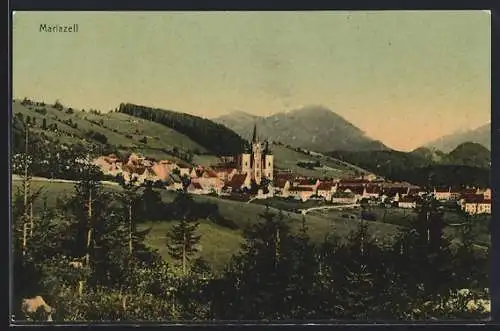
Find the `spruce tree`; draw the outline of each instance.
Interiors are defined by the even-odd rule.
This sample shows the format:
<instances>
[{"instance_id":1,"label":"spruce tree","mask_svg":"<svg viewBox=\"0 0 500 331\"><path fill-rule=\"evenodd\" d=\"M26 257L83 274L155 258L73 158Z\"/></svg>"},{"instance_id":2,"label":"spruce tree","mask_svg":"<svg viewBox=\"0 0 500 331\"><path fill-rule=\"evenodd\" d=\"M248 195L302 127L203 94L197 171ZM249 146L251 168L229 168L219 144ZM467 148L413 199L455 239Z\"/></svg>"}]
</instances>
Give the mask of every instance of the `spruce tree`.
<instances>
[{"instance_id":1,"label":"spruce tree","mask_svg":"<svg viewBox=\"0 0 500 331\"><path fill-rule=\"evenodd\" d=\"M381 289L377 287L376 279L377 265L380 262L380 257L378 253L378 248L373 242L373 238L369 235L367 226L365 222L361 221L358 226L358 228L349 235L347 245L341 248L337 257L343 260L343 266L339 280L342 285L337 296L341 310L341 317L345 319L366 319L373 316L373 311L377 302L377 295Z\"/></svg>"},{"instance_id":2,"label":"spruce tree","mask_svg":"<svg viewBox=\"0 0 500 331\"><path fill-rule=\"evenodd\" d=\"M316 299L318 279L318 269L319 269L315 246L311 241L309 235L305 217L303 216L301 225L297 234L291 234L290 239L291 243L289 253L283 257L287 262L288 271L283 271L289 273L289 283L286 289L285 304L285 309L290 311L291 318L311 318L315 317L316 305Z\"/></svg>"},{"instance_id":3,"label":"spruce tree","mask_svg":"<svg viewBox=\"0 0 500 331\"><path fill-rule=\"evenodd\" d=\"M290 228L283 220L283 214L276 215L266 208L265 212L260 215L261 221L250 226L244 233L245 240L239 253L233 257L224 275L224 285L217 298L214 299L213 313L219 318L244 319L265 319L290 318L290 306L285 304L286 300L291 301L286 291L292 271L292 259L288 257L291 249Z\"/></svg>"},{"instance_id":4,"label":"spruce tree","mask_svg":"<svg viewBox=\"0 0 500 331\"><path fill-rule=\"evenodd\" d=\"M168 247L170 256L181 264L183 274L187 276L188 268L188 264L194 254L195 255L198 251L197 244L198 246L201 236L197 235L196 232L199 224L189 222L186 218L182 218L179 223L173 226L171 230L167 234L167 247Z\"/></svg>"}]
</instances>

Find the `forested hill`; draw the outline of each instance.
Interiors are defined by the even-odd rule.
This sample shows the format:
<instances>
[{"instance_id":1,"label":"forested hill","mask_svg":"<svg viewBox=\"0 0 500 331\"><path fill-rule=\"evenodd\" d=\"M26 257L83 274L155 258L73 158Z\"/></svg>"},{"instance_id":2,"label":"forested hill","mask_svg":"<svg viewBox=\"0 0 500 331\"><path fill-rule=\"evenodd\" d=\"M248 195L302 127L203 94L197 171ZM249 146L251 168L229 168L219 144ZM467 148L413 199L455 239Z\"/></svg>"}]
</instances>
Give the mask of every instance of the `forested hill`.
<instances>
[{"instance_id":1,"label":"forested hill","mask_svg":"<svg viewBox=\"0 0 500 331\"><path fill-rule=\"evenodd\" d=\"M238 134L222 125L207 119L196 116L178 112L132 104L128 103L124 104L119 105L118 111L129 115L149 120L164 125L181 133L187 136L192 140L217 155L233 155L241 152L245 144L245 142Z\"/></svg>"},{"instance_id":2,"label":"forested hill","mask_svg":"<svg viewBox=\"0 0 500 331\"><path fill-rule=\"evenodd\" d=\"M420 150L408 153L390 150L392 151L361 151L357 152L343 151L338 151L330 152L329 155L341 160L345 161L373 172L388 179L398 181L406 181L417 185L424 186L429 184L435 186L461 186L474 185L482 187L490 187L490 167L484 167L485 161L481 158L473 158L481 162L465 162L460 158L454 157L457 151L447 154L442 152L442 157L439 161L434 158L429 157Z\"/></svg>"}]
</instances>

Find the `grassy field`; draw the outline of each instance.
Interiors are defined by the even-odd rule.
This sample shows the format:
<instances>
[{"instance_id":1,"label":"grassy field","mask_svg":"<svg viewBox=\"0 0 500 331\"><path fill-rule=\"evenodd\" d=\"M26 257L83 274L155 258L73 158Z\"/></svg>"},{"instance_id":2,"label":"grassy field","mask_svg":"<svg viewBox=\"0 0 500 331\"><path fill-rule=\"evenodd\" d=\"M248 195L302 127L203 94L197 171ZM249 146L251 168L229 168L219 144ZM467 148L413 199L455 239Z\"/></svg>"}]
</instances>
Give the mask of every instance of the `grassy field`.
<instances>
[{"instance_id":1,"label":"grassy field","mask_svg":"<svg viewBox=\"0 0 500 331\"><path fill-rule=\"evenodd\" d=\"M372 207L370 210L376 217L376 222L386 224L388 224L405 227L409 225L411 220L416 219L416 214L414 210L409 209ZM476 235L476 243L485 246L490 246L490 236L488 227L488 223L491 217L478 217L473 228ZM449 236L450 238L455 239L459 236L460 227L453 225L463 223L465 220L462 215L454 212L445 212L444 219L446 224L448 224L445 229L445 235ZM327 210L323 211L315 211L310 214L312 214L329 218L340 218L349 219L351 216L358 219L360 214L360 210L347 210L343 211L339 210Z\"/></svg>"},{"instance_id":2,"label":"grassy field","mask_svg":"<svg viewBox=\"0 0 500 331\"><path fill-rule=\"evenodd\" d=\"M201 246L202 250L201 255L207 258L215 268L221 267L238 248L242 241L242 232L245 227L260 220L259 216L267 209L265 205L226 200L208 196L192 196L196 202L208 202L217 204L221 216L234 222L239 228L233 230L217 225L205 220L200 220L199 233L202 237ZM309 234L314 241L322 241L328 232L333 232L343 239L352 231L356 229L358 221L343 218L339 215L304 215L283 211L283 219L290 225L292 229L297 230L301 225L304 216ZM168 258L165 242L165 234L172 225L172 221L141 224L141 228L152 228L147 238L147 244L156 249L166 258ZM73 192L75 184L69 183L60 183L34 180L32 184L33 189L43 186L49 207L54 205L57 198ZM368 222L369 231L382 240L390 240L397 231L398 227L393 225L376 222ZM170 191L160 190L163 202L172 202L177 193ZM39 199L35 204L35 213L40 211L43 206L43 199ZM103 186L107 190L121 190L116 186ZM13 181L14 192L20 185L21 181ZM277 214L279 210L270 206L271 211Z\"/></svg>"},{"instance_id":3,"label":"grassy field","mask_svg":"<svg viewBox=\"0 0 500 331\"><path fill-rule=\"evenodd\" d=\"M320 206L327 205L323 200L310 200L303 202L298 200L281 198L282 197L274 197L272 198L259 200L259 199L254 200L250 203L255 204L262 205L276 208L284 211L288 211L292 212L299 209L305 209Z\"/></svg>"},{"instance_id":4,"label":"grassy field","mask_svg":"<svg viewBox=\"0 0 500 331\"><path fill-rule=\"evenodd\" d=\"M340 178L347 178L356 176L356 172L367 173L367 171L328 156L320 155L310 155L297 151L285 146L277 144L273 144L272 148L275 159L275 167L282 169L289 169L297 173L307 176L319 178L327 177ZM321 166L320 168L308 169L297 165L298 162L315 162L320 161Z\"/></svg>"},{"instance_id":5,"label":"grassy field","mask_svg":"<svg viewBox=\"0 0 500 331\"><path fill-rule=\"evenodd\" d=\"M20 113L26 118L28 116L36 118L38 128L33 130L41 132L41 125L44 117L48 126L55 123L58 127L58 133L47 130L43 130L48 136L57 137L61 142L74 143L81 141L87 131L92 130L106 135L109 144L115 146L119 149L141 153L146 156L158 158L174 158L169 154L164 152L163 149L170 150L175 147L181 150L203 153L207 150L193 141L187 136L160 124L117 112L95 114L88 111L74 110L73 113L68 113L64 110L60 111L48 105L42 106L23 106L17 100L13 104L13 114ZM78 125L76 129L61 121L69 121ZM34 110L46 108L46 114L42 115ZM147 137L147 143L143 143L138 140Z\"/></svg>"}]
</instances>

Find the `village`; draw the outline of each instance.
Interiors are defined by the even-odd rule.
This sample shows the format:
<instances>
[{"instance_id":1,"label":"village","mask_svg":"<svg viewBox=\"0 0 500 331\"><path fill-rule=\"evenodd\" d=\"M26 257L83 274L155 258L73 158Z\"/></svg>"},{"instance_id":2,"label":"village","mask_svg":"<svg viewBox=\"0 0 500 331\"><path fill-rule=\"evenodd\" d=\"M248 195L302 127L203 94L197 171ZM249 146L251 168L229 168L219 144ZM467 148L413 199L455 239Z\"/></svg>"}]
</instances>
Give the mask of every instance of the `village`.
<instances>
[{"instance_id":1,"label":"village","mask_svg":"<svg viewBox=\"0 0 500 331\"><path fill-rule=\"evenodd\" d=\"M227 198L244 196L247 200L275 198L291 199L303 202L314 200L333 205L358 205L363 202L370 204L382 204L386 206L408 209L416 208L419 200L426 193L426 189L404 182L391 182L372 174L354 178L321 179L305 177L288 170L274 168L274 157L267 141L262 144L257 137L255 126L252 139L245 152L239 155L221 158L223 162L209 166L193 165L172 160L156 160L133 153L123 160L114 154L98 157L93 162L106 177L122 178L126 182L134 181L138 186L148 182L154 183L168 190L179 191L186 191L190 194L201 195L210 195ZM461 210L469 214L491 214L491 188L469 188L435 187L429 191L437 200L453 204L456 203Z\"/></svg>"}]
</instances>

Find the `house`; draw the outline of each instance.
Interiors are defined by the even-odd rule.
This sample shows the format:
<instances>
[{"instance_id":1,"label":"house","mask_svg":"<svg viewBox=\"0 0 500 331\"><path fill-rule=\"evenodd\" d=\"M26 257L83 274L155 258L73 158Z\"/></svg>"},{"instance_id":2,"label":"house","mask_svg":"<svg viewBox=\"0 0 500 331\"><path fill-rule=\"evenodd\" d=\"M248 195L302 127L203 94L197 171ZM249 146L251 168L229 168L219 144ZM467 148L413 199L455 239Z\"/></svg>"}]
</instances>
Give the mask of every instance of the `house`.
<instances>
[{"instance_id":1,"label":"house","mask_svg":"<svg viewBox=\"0 0 500 331\"><path fill-rule=\"evenodd\" d=\"M181 177L186 176L190 176L191 172L191 166L183 162L179 162L177 163L177 167L179 170L179 174Z\"/></svg>"},{"instance_id":2,"label":"house","mask_svg":"<svg viewBox=\"0 0 500 331\"><path fill-rule=\"evenodd\" d=\"M293 173L289 172L276 172L274 175L273 180L276 181L280 181L280 180L293 182L294 181L296 177Z\"/></svg>"},{"instance_id":3,"label":"house","mask_svg":"<svg viewBox=\"0 0 500 331\"><path fill-rule=\"evenodd\" d=\"M355 194L349 191L338 191L334 193L333 192L331 201L335 204L355 204L357 200Z\"/></svg>"},{"instance_id":4,"label":"house","mask_svg":"<svg viewBox=\"0 0 500 331\"><path fill-rule=\"evenodd\" d=\"M310 179L305 178L301 179L298 179L293 182L293 186L299 187L310 188L314 191L316 191L321 182L320 181L319 179Z\"/></svg>"},{"instance_id":5,"label":"house","mask_svg":"<svg viewBox=\"0 0 500 331\"><path fill-rule=\"evenodd\" d=\"M101 156L92 161L91 164L92 164L99 168L101 172L105 175L117 176L118 174L122 173L122 162L113 154L109 155L111 156Z\"/></svg>"},{"instance_id":6,"label":"house","mask_svg":"<svg viewBox=\"0 0 500 331\"><path fill-rule=\"evenodd\" d=\"M160 179L161 180L166 180L168 177L173 171L173 170L177 168L176 164L169 160L160 160L160 161L153 164L152 169Z\"/></svg>"},{"instance_id":7,"label":"house","mask_svg":"<svg viewBox=\"0 0 500 331\"><path fill-rule=\"evenodd\" d=\"M368 180L364 179L341 179L340 181L339 179L338 185L344 187L363 187L370 183Z\"/></svg>"},{"instance_id":8,"label":"house","mask_svg":"<svg viewBox=\"0 0 500 331\"><path fill-rule=\"evenodd\" d=\"M322 197L327 201L331 201L332 195L335 191L336 189L336 185L332 182L321 182L317 188L316 194L321 197Z\"/></svg>"},{"instance_id":9,"label":"house","mask_svg":"<svg viewBox=\"0 0 500 331\"><path fill-rule=\"evenodd\" d=\"M397 202L399 208L404 208L413 209L417 207L417 199L414 197L409 196L405 196L400 199Z\"/></svg>"},{"instance_id":10,"label":"house","mask_svg":"<svg viewBox=\"0 0 500 331\"><path fill-rule=\"evenodd\" d=\"M412 186L414 187L409 187L407 191L406 196L419 196L423 194L425 192L417 186Z\"/></svg>"},{"instance_id":11,"label":"house","mask_svg":"<svg viewBox=\"0 0 500 331\"><path fill-rule=\"evenodd\" d=\"M160 180L160 179L150 167L143 167L145 168L143 173L138 177L139 182L147 182L145 181L156 182Z\"/></svg>"},{"instance_id":12,"label":"house","mask_svg":"<svg viewBox=\"0 0 500 331\"><path fill-rule=\"evenodd\" d=\"M365 180L369 182L372 182L378 180L376 179L380 179L374 174L370 174L372 173L365 175L364 175L359 179Z\"/></svg>"},{"instance_id":13,"label":"house","mask_svg":"<svg viewBox=\"0 0 500 331\"><path fill-rule=\"evenodd\" d=\"M474 195L465 197L460 201L462 208L466 213L471 214L491 214L491 199L485 199L483 195L479 194Z\"/></svg>"},{"instance_id":14,"label":"house","mask_svg":"<svg viewBox=\"0 0 500 331\"><path fill-rule=\"evenodd\" d=\"M128 163L131 163L142 164L145 159L144 157L139 154L135 153L133 153L129 156L128 161Z\"/></svg>"},{"instance_id":15,"label":"house","mask_svg":"<svg viewBox=\"0 0 500 331\"><path fill-rule=\"evenodd\" d=\"M276 180L275 178L274 183L274 190L275 194L277 194L283 197L288 197L289 195L289 189L291 185L289 180L283 179Z\"/></svg>"},{"instance_id":16,"label":"house","mask_svg":"<svg viewBox=\"0 0 500 331\"><path fill-rule=\"evenodd\" d=\"M362 199L364 191L365 191L363 186L352 186L348 187L342 186L344 187L339 187L337 190L337 192L342 192L353 193L356 199L355 201L358 201Z\"/></svg>"},{"instance_id":17,"label":"house","mask_svg":"<svg viewBox=\"0 0 500 331\"><path fill-rule=\"evenodd\" d=\"M220 194L221 191L224 185L223 181L222 181L214 171L210 169L205 169L201 175L201 176L192 179L191 181L194 182L200 183L202 187L207 189L210 192L214 192L218 194Z\"/></svg>"},{"instance_id":18,"label":"house","mask_svg":"<svg viewBox=\"0 0 500 331\"><path fill-rule=\"evenodd\" d=\"M122 175L125 182L135 181L137 185L138 184L142 184L144 180L142 176L146 169L145 167L135 165L127 163L127 164L123 165L122 169L123 169Z\"/></svg>"},{"instance_id":19,"label":"house","mask_svg":"<svg viewBox=\"0 0 500 331\"><path fill-rule=\"evenodd\" d=\"M482 194L485 200L491 200L491 198L492 192L490 188L486 188L488 189L482 189L478 190L478 194Z\"/></svg>"},{"instance_id":20,"label":"house","mask_svg":"<svg viewBox=\"0 0 500 331\"><path fill-rule=\"evenodd\" d=\"M450 188L450 192L449 199L450 200L458 201L460 199L461 195L461 190L456 188Z\"/></svg>"},{"instance_id":21,"label":"house","mask_svg":"<svg viewBox=\"0 0 500 331\"><path fill-rule=\"evenodd\" d=\"M289 196L293 196L295 199L303 201L303 202L308 200L309 199L314 195L315 191L312 187L302 187L297 186L289 188Z\"/></svg>"},{"instance_id":22,"label":"house","mask_svg":"<svg viewBox=\"0 0 500 331\"><path fill-rule=\"evenodd\" d=\"M123 177L126 182L133 180L139 185L147 181L154 182L160 180L156 174L149 168L142 166L134 166L129 164L123 165Z\"/></svg>"},{"instance_id":23,"label":"house","mask_svg":"<svg viewBox=\"0 0 500 331\"><path fill-rule=\"evenodd\" d=\"M236 168L217 166L215 166L210 169L218 176L219 180L220 178L223 182L227 182L231 180L233 176L237 173L237 169Z\"/></svg>"},{"instance_id":24,"label":"house","mask_svg":"<svg viewBox=\"0 0 500 331\"><path fill-rule=\"evenodd\" d=\"M365 186L362 194L362 198L373 199L379 198L380 194L381 196L382 191L379 187L370 185L370 186Z\"/></svg>"},{"instance_id":25,"label":"house","mask_svg":"<svg viewBox=\"0 0 500 331\"><path fill-rule=\"evenodd\" d=\"M191 194L197 194L199 195L208 194L211 192L208 190L204 189L202 185L200 183L196 182L191 182L187 189L187 192Z\"/></svg>"},{"instance_id":26,"label":"house","mask_svg":"<svg viewBox=\"0 0 500 331\"><path fill-rule=\"evenodd\" d=\"M251 187L251 179L250 175L245 173L246 174L237 174L233 175L231 180L226 185L230 192L240 192Z\"/></svg>"},{"instance_id":27,"label":"house","mask_svg":"<svg viewBox=\"0 0 500 331\"><path fill-rule=\"evenodd\" d=\"M192 178L197 178L202 173L203 169L204 168L196 167L192 167L189 173L189 177Z\"/></svg>"},{"instance_id":28,"label":"house","mask_svg":"<svg viewBox=\"0 0 500 331\"><path fill-rule=\"evenodd\" d=\"M168 190L175 190L173 191L182 190L183 188L183 183L181 178L179 175L171 173L168 177L164 182Z\"/></svg>"},{"instance_id":29,"label":"house","mask_svg":"<svg viewBox=\"0 0 500 331\"><path fill-rule=\"evenodd\" d=\"M395 199L398 195L398 199L408 194L411 189L410 189L399 184L385 184L382 188L382 194L394 200Z\"/></svg>"},{"instance_id":30,"label":"house","mask_svg":"<svg viewBox=\"0 0 500 331\"><path fill-rule=\"evenodd\" d=\"M451 192L451 188L435 188L433 192L435 199L443 201L446 200L451 200L452 196Z\"/></svg>"}]
</instances>

